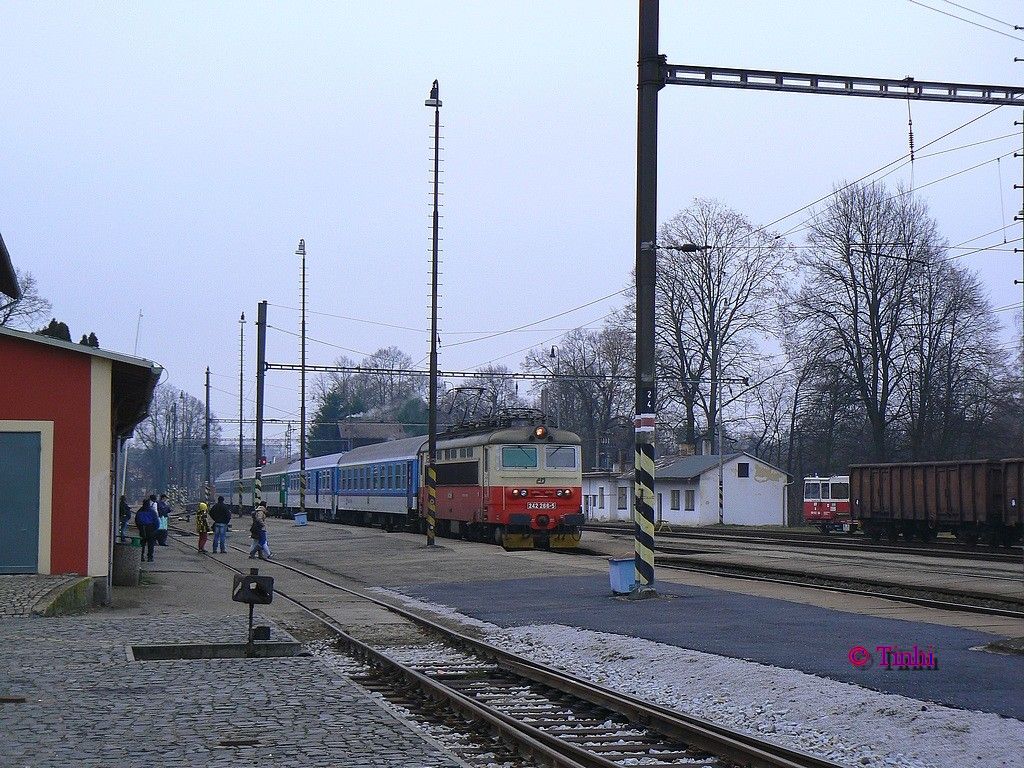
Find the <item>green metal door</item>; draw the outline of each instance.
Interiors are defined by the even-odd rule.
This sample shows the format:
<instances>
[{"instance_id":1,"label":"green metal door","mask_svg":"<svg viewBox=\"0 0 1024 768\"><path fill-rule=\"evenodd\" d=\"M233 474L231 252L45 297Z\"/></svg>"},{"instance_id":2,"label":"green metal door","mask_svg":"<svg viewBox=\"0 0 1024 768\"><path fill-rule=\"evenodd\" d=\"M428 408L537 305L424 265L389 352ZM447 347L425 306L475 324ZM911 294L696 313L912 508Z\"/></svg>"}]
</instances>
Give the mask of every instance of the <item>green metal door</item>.
<instances>
[{"instance_id":1,"label":"green metal door","mask_svg":"<svg viewBox=\"0 0 1024 768\"><path fill-rule=\"evenodd\" d=\"M0 573L35 573L38 568L39 522L39 479L41 440L38 432L0 432Z\"/></svg>"}]
</instances>

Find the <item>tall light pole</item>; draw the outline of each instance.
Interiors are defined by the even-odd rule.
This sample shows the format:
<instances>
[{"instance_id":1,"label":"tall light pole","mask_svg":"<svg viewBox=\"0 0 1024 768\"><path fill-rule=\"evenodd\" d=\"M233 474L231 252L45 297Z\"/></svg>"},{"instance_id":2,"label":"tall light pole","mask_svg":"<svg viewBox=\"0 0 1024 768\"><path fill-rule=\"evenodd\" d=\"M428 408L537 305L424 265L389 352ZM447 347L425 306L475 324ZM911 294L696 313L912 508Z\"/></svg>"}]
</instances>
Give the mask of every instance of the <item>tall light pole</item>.
<instances>
[{"instance_id":1,"label":"tall light pole","mask_svg":"<svg viewBox=\"0 0 1024 768\"><path fill-rule=\"evenodd\" d=\"M185 444L187 428L186 417L186 402L185 391L179 393L181 424L181 434L178 447L178 475L179 473L178 492L181 496L184 492L184 480L185 474L184 470L185 458L187 451ZM187 500L187 494L185 494L185 498L181 499L181 504Z\"/></svg>"},{"instance_id":2,"label":"tall light pole","mask_svg":"<svg viewBox=\"0 0 1024 768\"><path fill-rule=\"evenodd\" d=\"M440 110L442 103L439 97L439 81L434 80L425 106L434 108L433 202L432 224L431 311L430 364L428 403L428 460L426 470L426 482L428 498L427 519L427 546L434 546L436 511L436 484L437 397L438 362L437 355L438 254L439 226L439 148Z\"/></svg>"},{"instance_id":3,"label":"tall light pole","mask_svg":"<svg viewBox=\"0 0 1024 768\"><path fill-rule=\"evenodd\" d=\"M238 503L238 514L242 514L242 501L243 445L243 397L244 375L244 333L245 315L242 311L239 322L240 326L240 353L239 376L239 425L238 468L238 479L237 483Z\"/></svg>"},{"instance_id":4,"label":"tall light pole","mask_svg":"<svg viewBox=\"0 0 1024 768\"><path fill-rule=\"evenodd\" d=\"M211 437L210 428L210 370L207 366L205 374L205 419L204 468L204 500L209 504L212 500L211 496L212 492L211 481L211 459L210 455L211 449L210 441Z\"/></svg>"},{"instance_id":5,"label":"tall light pole","mask_svg":"<svg viewBox=\"0 0 1024 768\"><path fill-rule=\"evenodd\" d=\"M165 490L169 490L174 480L174 471L177 466L177 403L172 401L171 408L171 447L170 464L168 468L168 473L166 486Z\"/></svg>"},{"instance_id":6,"label":"tall light pole","mask_svg":"<svg viewBox=\"0 0 1024 768\"><path fill-rule=\"evenodd\" d=\"M295 253L301 257L301 318L300 343L301 347L300 398L300 436L299 443L300 465L299 494L299 515L305 515L305 500L307 484L306 471L306 407L305 384L306 350L306 253L304 239L300 239L297 249Z\"/></svg>"}]
</instances>

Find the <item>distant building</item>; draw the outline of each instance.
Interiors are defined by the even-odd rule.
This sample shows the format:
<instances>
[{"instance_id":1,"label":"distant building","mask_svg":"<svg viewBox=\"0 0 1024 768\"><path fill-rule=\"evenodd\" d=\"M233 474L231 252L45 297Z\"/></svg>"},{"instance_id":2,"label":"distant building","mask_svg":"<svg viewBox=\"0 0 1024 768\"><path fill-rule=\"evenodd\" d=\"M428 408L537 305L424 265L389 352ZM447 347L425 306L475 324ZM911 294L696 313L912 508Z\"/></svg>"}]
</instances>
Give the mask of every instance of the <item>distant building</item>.
<instances>
[{"instance_id":1,"label":"distant building","mask_svg":"<svg viewBox=\"0 0 1024 768\"><path fill-rule=\"evenodd\" d=\"M656 462L655 485L655 520L670 524L702 526L718 524L719 520L718 485L718 455L713 455L663 457ZM735 453L722 456L723 474L724 523L735 525L785 525L789 477L785 472L746 453ZM632 470L626 472L586 472L583 477L584 510L588 519L606 521L628 521L633 519L634 501L634 476Z\"/></svg>"},{"instance_id":2,"label":"distant building","mask_svg":"<svg viewBox=\"0 0 1024 768\"><path fill-rule=\"evenodd\" d=\"M153 392L163 369L149 361L83 345L0 327L0 452L0 573L76 574L93 577L105 586L111 569L112 546L117 515L114 481L122 442L147 415Z\"/></svg>"},{"instance_id":3,"label":"distant building","mask_svg":"<svg viewBox=\"0 0 1024 768\"><path fill-rule=\"evenodd\" d=\"M374 422L364 422L347 420L338 423L339 435L342 443L341 450L346 451L356 448L403 438L407 436L401 424L386 424Z\"/></svg>"}]
</instances>

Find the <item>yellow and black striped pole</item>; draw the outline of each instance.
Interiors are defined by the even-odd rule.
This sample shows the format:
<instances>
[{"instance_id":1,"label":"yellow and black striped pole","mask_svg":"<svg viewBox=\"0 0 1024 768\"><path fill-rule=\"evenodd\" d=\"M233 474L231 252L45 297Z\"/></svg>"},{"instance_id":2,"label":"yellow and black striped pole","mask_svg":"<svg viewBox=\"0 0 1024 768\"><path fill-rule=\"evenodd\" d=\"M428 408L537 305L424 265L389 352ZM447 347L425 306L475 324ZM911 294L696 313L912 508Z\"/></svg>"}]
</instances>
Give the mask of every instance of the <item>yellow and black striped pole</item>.
<instances>
[{"instance_id":1,"label":"yellow and black striped pole","mask_svg":"<svg viewBox=\"0 0 1024 768\"><path fill-rule=\"evenodd\" d=\"M635 533L635 572L638 590L652 590L654 583L654 478L655 473L654 454L654 435L655 415L651 413L637 414L635 425L635 482L634 511Z\"/></svg>"},{"instance_id":2,"label":"yellow and black striped pole","mask_svg":"<svg viewBox=\"0 0 1024 768\"><path fill-rule=\"evenodd\" d=\"M261 469L258 465L255 471L253 502L254 508L258 506L262 500L262 488Z\"/></svg>"},{"instance_id":3,"label":"yellow and black striped pole","mask_svg":"<svg viewBox=\"0 0 1024 768\"><path fill-rule=\"evenodd\" d=\"M427 546L434 546L436 514L436 489L437 485L436 476L436 468L431 464L427 469L427 493L428 497L427 514Z\"/></svg>"},{"instance_id":4,"label":"yellow and black striped pole","mask_svg":"<svg viewBox=\"0 0 1024 768\"><path fill-rule=\"evenodd\" d=\"M305 501L307 489L307 473L304 471L300 471L299 476L299 514L305 514Z\"/></svg>"}]
</instances>

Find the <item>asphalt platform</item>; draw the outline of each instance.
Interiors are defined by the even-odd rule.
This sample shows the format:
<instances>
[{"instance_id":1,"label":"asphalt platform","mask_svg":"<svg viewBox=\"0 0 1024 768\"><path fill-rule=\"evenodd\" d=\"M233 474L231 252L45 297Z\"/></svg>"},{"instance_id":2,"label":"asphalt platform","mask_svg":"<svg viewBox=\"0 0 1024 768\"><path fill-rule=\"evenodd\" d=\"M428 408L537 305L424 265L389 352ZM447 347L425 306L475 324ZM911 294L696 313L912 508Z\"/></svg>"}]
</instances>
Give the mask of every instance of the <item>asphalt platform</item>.
<instances>
[{"instance_id":1,"label":"asphalt platform","mask_svg":"<svg viewBox=\"0 0 1024 768\"><path fill-rule=\"evenodd\" d=\"M405 586L399 591L422 600L444 604L472 617L504 627L538 624L557 624L637 637L675 646L792 669L885 692L1024 719L1024 655L999 654L975 649L996 639L988 633L943 625L863 615L784 600L660 581L657 598L636 601L610 595L608 575L589 575ZM853 646L863 646L877 659L877 645L934 651L938 669L905 670L887 669L878 663L856 669L848 657Z\"/></svg>"}]
</instances>

